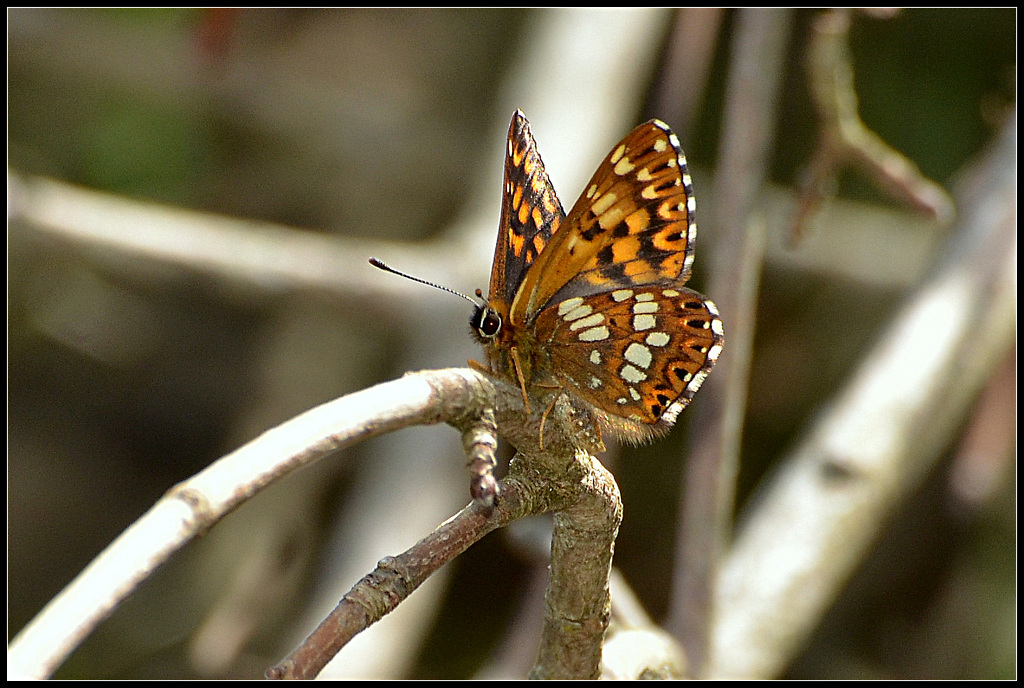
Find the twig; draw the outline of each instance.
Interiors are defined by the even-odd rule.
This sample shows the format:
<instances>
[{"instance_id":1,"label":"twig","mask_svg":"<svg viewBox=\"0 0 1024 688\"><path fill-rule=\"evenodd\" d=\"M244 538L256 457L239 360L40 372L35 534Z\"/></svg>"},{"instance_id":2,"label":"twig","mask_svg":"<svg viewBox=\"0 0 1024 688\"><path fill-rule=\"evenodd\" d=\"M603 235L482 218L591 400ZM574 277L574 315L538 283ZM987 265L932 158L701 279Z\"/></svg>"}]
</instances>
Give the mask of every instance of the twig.
<instances>
[{"instance_id":1,"label":"twig","mask_svg":"<svg viewBox=\"0 0 1024 688\"><path fill-rule=\"evenodd\" d=\"M50 237L76 245L102 259L106 251L116 256L118 265L130 265L140 260L201 272L210 277L264 291L282 292L307 289L353 298L383 293L404 294L412 289L401 280L380 278L364 266L366 257L376 252L403 259L403 266L412 271L428 261L438 267L431 272L441 281L454 281L458 265L441 257L459 253L446 246L426 247L426 258L395 245L335 237L269 223L227 217L136 200L79 187L51 179L26 176L8 170L8 219L11 224L30 227L37 236Z\"/></svg>"},{"instance_id":2,"label":"twig","mask_svg":"<svg viewBox=\"0 0 1024 688\"><path fill-rule=\"evenodd\" d=\"M795 244L801 239L804 226L827 194L841 168L848 164L856 164L885 192L942 224L948 224L954 216L954 206L947 193L939 185L924 177L915 164L889 145L866 126L859 116L848 42L851 19L849 8L823 12L814 24L807 62L810 89L821 122L818 145L801 186L801 195L791 230L791 242Z\"/></svg>"},{"instance_id":3,"label":"twig","mask_svg":"<svg viewBox=\"0 0 1024 688\"><path fill-rule=\"evenodd\" d=\"M526 418L518 390L498 382L494 388L470 369L419 373L345 397L312 410L268 432L177 487L110 546L16 638L9 649L9 677L46 678L97 625L168 557L261 489L295 469L359 441L413 423L448 422L458 427L473 428L473 419L495 408L500 425L518 446L528 448L515 456L495 510L477 502L403 556L387 560L355 587L316 632L284 664L273 671L274 677L313 677L348 640L396 606L437 569L489 531L523 515L556 511L544 638L534 675L566 678L597 678L610 605L608 589L612 552L622 512L616 483L595 458L578 447L571 407L558 402L548 417L544 450L537 445L543 405Z\"/></svg>"},{"instance_id":4,"label":"twig","mask_svg":"<svg viewBox=\"0 0 1024 688\"><path fill-rule=\"evenodd\" d=\"M321 624L299 647L277 666L266 672L270 679L314 679L323 668L351 638L391 611L440 567L453 559L489 532L519 517L521 502L517 499L518 491L513 483L505 486L501 503L492 509L474 502L402 555L382 559L375 570L360 580Z\"/></svg>"}]
</instances>

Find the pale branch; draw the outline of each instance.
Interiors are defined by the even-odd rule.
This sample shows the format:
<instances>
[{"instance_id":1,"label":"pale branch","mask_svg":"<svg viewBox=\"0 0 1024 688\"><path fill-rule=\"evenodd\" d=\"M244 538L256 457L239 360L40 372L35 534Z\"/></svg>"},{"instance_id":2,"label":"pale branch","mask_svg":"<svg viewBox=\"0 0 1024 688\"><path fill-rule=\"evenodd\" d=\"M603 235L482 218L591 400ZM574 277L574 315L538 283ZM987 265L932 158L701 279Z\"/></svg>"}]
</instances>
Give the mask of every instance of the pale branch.
<instances>
[{"instance_id":1,"label":"pale branch","mask_svg":"<svg viewBox=\"0 0 1024 688\"><path fill-rule=\"evenodd\" d=\"M120 537L25 628L9 647L9 677L45 678L155 569L183 546L263 488L296 469L367 438L413 424L447 423L463 429L469 449L491 451L494 420L524 450L516 455L493 508L478 500L402 556L385 558L377 570L358 583L322 625L273 675L279 677L315 675L350 638L391 610L441 566L491 530L525 515L556 512L545 631L534 675L595 679L600 671L601 648L609 614L608 578L622 507L614 479L581 445L596 442L587 432L580 432L580 417L560 395L549 411L540 403L530 417L525 415L519 390L464 369L420 372L347 396L307 412L266 433L177 486ZM545 448L539 448L540 423L547 423Z\"/></svg>"},{"instance_id":2,"label":"pale branch","mask_svg":"<svg viewBox=\"0 0 1024 688\"><path fill-rule=\"evenodd\" d=\"M8 218L11 237L57 242L62 250L68 246L118 274L134 274L150 265L173 266L258 293L279 294L294 290L308 290L364 302L387 298L394 308L421 309L422 288L406 280L395 279L366 267L365 259L372 255L384 256L410 273L430 276L437 283L459 285L481 265L476 254L445 239L412 243L371 241L322 234L293 227L217 215L108 194L47 178L8 171ZM860 274L875 269L870 278L896 284L905 274L893 275L863 260L840 259L826 249L838 243L828 233L818 244L795 251L774 250L768 254L768 264L839 275ZM870 226L890 225L910 236L921 236L921 223L905 213L839 200L832 204L826 220L830 231L857 231L864 213L871 212ZM779 190L768 198L772 210L793 204L792 194ZM701 190L698 210L718 206L714 188Z\"/></svg>"},{"instance_id":3,"label":"pale branch","mask_svg":"<svg viewBox=\"0 0 1024 688\"><path fill-rule=\"evenodd\" d=\"M9 677L42 678L50 676L64 660L107 616L170 556L265 487L297 469L368 438L414 424L446 422L464 426L467 420L494 406L494 391L482 376L465 368L417 373L352 394L314 408L265 433L174 488L116 540L30 622L9 645Z\"/></svg>"},{"instance_id":4,"label":"pale branch","mask_svg":"<svg viewBox=\"0 0 1024 688\"><path fill-rule=\"evenodd\" d=\"M403 296L415 292L404 280L385 279L365 267L365 258L375 253L388 256L410 271L427 271L440 281L455 283L461 266L450 258L463 253L443 242L417 246L415 251L398 244L333 236L272 223L235 218L127 198L45 178L22 175L8 170L8 221L15 227L28 227L38 238L50 238L76 246L102 263L106 254L115 256L112 269L135 270L150 263L195 271L222 282L277 294L293 290L311 290L350 298L378 296Z\"/></svg>"},{"instance_id":5,"label":"pale branch","mask_svg":"<svg viewBox=\"0 0 1024 688\"><path fill-rule=\"evenodd\" d=\"M1015 114L959 189L959 218L944 261L883 331L855 374L763 488L744 515L733 546L724 560L715 599L710 651L705 678L766 679L777 677L804 643L898 505L912 493L954 439L978 393L1013 346L1016 325L1017 185Z\"/></svg>"},{"instance_id":6,"label":"pale branch","mask_svg":"<svg viewBox=\"0 0 1024 688\"><path fill-rule=\"evenodd\" d=\"M685 652L677 640L653 621L619 570L613 568L610 580L612 617L602 650L601 680L684 679L689 675Z\"/></svg>"}]
</instances>

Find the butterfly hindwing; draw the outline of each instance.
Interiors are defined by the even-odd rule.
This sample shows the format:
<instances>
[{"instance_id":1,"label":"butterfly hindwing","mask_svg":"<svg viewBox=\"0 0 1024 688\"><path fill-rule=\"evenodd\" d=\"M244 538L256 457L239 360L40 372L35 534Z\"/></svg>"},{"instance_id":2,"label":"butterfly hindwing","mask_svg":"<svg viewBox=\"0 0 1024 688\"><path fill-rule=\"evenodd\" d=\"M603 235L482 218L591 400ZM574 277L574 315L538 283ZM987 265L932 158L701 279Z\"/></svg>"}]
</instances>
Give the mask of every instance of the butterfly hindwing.
<instances>
[{"instance_id":1,"label":"butterfly hindwing","mask_svg":"<svg viewBox=\"0 0 1024 688\"><path fill-rule=\"evenodd\" d=\"M695 291L685 288L644 287L619 289L585 297L573 297L543 311L536 321L537 337L546 341L553 365L563 378L572 382L578 394L594 406L610 414L649 424L654 423L675 406L674 414L685 407L698 389L717 358L723 342L721 322L715 305Z\"/></svg>"}]
</instances>

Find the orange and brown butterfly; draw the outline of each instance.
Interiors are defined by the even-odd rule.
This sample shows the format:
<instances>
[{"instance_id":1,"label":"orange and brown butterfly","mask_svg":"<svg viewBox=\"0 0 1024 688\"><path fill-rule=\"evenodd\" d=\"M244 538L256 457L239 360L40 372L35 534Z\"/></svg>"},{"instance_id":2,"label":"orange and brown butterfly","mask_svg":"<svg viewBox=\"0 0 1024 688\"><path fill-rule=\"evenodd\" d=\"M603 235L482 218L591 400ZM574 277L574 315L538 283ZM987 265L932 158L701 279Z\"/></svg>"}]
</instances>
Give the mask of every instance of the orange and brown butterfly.
<instances>
[{"instance_id":1,"label":"orange and brown butterfly","mask_svg":"<svg viewBox=\"0 0 1024 688\"><path fill-rule=\"evenodd\" d=\"M654 119L632 130L606 157L567 216L549 180L524 114L515 112L508 133L500 224L487 301L472 314L471 329L485 347L490 372L519 387L527 408L536 392L557 390L555 400L563 394L618 437L635 441L647 440L666 430L692 399L720 355L724 341L722 321L713 302L683 285L691 275L696 237L695 206L692 183L678 140L666 124Z\"/></svg>"}]
</instances>

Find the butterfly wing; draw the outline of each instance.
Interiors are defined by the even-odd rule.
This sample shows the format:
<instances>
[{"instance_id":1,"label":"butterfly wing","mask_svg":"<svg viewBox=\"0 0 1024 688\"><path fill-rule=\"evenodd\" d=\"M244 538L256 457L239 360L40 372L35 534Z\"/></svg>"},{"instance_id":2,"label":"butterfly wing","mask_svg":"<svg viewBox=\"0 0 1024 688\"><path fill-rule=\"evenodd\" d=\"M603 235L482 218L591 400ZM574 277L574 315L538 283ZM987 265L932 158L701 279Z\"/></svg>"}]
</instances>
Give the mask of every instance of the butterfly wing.
<instances>
[{"instance_id":1,"label":"butterfly wing","mask_svg":"<svg viewBox=\"0 0 1024 688\"><path fill-rule=\"evenodd\" d=\"M684 288L643 287L622 289L581 297L573 297L543 311L537 318L535 331L550 353L552 366L557 377L572 384L579 396L600 410L627 421L623 424L610 423L613 430L629 430L626 435L636 436L636 421L650 426L661 421L666 428L690 401L717 360L724 342L722 323L715 305L697 292Z\"/></svg>"},{"instance_id":2,"label":"butterfly wing","mask_svg":"<svg viewBox=\"0 0 1024 688\"><path fill-rule=\"evenodd\" d=\"M497 309L507 311L524 276L554 234L565 217L565 213L546 172L528 123L521 110L517 110L512 117L508 134L504 173L504 183L499 231L492 269L489 297L490 304Z\"/></svg>"},{"instance_id":3,"label":"butterfly wing","mask_svg":"<svg viewBox=\"0 0 1024 688\"><path fill-rule=\"evenodd\" d=\"M693 262L696 230L692 184L678 140L665 123L654 119L634 129L612 151L601 164L583 193L561 225L561 230L550 238L546 249L527 271L512 303L511 318L514 323L527 323L549 304L573 297L597 293L616 287L639 287L645 285L681 285L688 279Z\"/></svg>"}]
</instances>

